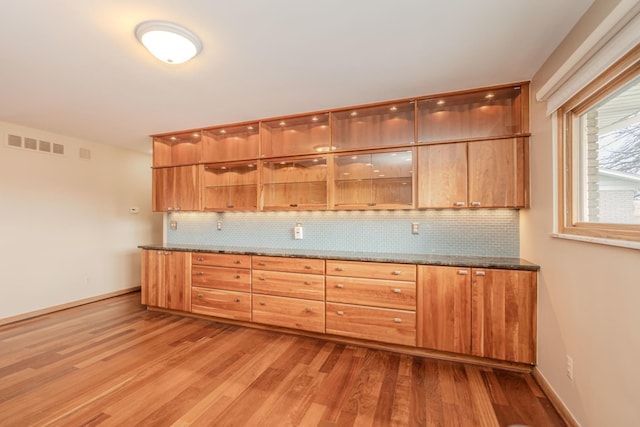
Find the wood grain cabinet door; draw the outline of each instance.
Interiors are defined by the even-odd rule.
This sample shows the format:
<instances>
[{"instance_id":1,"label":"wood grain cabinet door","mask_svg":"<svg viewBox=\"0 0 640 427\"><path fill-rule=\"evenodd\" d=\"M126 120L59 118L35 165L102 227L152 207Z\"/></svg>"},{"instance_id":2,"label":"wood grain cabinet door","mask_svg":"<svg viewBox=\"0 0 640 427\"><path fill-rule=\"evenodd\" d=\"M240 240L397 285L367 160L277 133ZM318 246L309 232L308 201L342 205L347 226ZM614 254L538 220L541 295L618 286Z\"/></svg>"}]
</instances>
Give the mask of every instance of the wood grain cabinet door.
<instances>
[{"instance_id":1,"label":"wood grain cabinet door","mask_svg":"<svg viewBox=\"0 0 640 427\"><path fill-rule=\"evenodd\" d=\"M417 311L417 345L421 347L444 351L467 354L471 354L471 268L461 267L418 266L418 277L417 286L418 290Z\"/></svg>"},{"instance_id":2,"label":"wood grain cabinet door","mask_svg":"<svg viewBox=\"0 0 640 427\"><path fill-rule=\"evenodd\" d=\"M166 296L166 303L165 308L189 312L191 311L191 254L188 252L166 251L164 257L164 284Z\"/></svg>"},{"instance_id":3,"label":"wood grain cabinet door","mask_svg":"<svg viewBox=\"0 0 640 427\"><path fill-rule=\"evenodd\" d=\"M200 183L200 166L193 165L191 166L183 166L174 168L173 184L174 200L175 205L173 210L186 211L196 211L201 210Z\"/></svg>"},{"instance_id":4,"label":"wood grain cabinet door","mask_svg":"<svg viewBox=\"0 0 640 427\"><path fill-rule=\"evenodd\" d=\"M142 268L141 273L141 303L145 305L160 307L164 306L166 302L164 284L164 251L148 250L142 250L141 257L141 264Z\"/></svg>"},{"instance_id":5,"label":"wood grain cabinet door","mask_svg":"<svg viewBox=\"0 0 640 427\"><path fill-rule=\"evenodd\" d=\"M449 208L456 207L461 208L468 207L467 198L467 143L452 143L450 144L439 144L422 146L418 148L418 208Z\"/></svg>"},{"instance_id":6,"label":"wood grain cabinet door","mask_svg":"<svg viewBox=\"0 0 640 427\"><path fill-rule=\"evenodd\" d=\"M472 269L472 355L522 363L535 364L536 360L537 285L536 272L528 271L485 269Z\"/></svg>"}]
</instances>

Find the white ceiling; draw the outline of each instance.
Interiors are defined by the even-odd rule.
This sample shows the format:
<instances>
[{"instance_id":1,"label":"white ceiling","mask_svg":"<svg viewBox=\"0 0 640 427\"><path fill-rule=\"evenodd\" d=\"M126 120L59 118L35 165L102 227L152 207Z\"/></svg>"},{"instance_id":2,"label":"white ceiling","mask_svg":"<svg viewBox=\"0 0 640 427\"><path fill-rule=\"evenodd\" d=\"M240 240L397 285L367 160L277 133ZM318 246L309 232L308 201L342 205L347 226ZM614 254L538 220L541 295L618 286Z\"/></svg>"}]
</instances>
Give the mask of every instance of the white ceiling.
<instances>
[{"instance_id":1,"label":"white ceiling","mask_svg":"<svg viewBox=\"0 0 640 427\"><path fill-rule=\"evenodd\" d=\"M276 0L4 0L0 2L0 120L56 133L148 152L151 146L148 134L196 128L491 85L529 80L594 0ZM139 22L156 19L173 21L198 33L205 49L191 62L180 65L165 64L152 57L136 40L133 29Z\"/></svg>"}]
</instances>

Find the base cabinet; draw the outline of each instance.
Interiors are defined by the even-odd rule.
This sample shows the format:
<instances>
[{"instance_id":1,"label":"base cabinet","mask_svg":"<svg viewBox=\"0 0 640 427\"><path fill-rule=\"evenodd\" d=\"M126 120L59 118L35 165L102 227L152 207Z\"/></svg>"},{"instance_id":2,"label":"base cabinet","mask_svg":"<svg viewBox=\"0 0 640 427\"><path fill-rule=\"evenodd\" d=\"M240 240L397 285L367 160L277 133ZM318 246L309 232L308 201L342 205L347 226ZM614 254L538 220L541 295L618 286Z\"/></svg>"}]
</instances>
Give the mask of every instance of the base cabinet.
<instances>
[{"instance_id":1,"label":"base cabinet","mask_svg":"<svg viewBox=\"0 0 640 427\"><path fill-rule=\"evenodd\" d=\"M191 308L191 277L190 273L191 261L191 256L189 252L142 250L142 270L141 283L142 303L146 305L189 312Z\"/></svg>"}]
</instances>

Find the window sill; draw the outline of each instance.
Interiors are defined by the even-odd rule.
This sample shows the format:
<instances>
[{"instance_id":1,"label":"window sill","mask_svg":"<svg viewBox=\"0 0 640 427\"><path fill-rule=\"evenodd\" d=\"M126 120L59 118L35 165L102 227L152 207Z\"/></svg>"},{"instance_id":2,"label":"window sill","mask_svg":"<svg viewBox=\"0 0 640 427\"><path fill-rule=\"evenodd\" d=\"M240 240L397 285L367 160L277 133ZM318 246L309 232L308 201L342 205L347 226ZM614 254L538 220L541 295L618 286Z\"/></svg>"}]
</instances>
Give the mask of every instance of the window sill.
<instances>
[{"instance_id":1,"label":"window sill","mask_svg":"<svg viewBox=\"0 0 640 427\"><path fill-rule=\"evenodd\" d=\"M619 247L633 249L640 249L640 242L627 241L602 238L567 234L552 233L551 237L555 238L578 241L597 244Z\"/></svg>"}]
</instances>

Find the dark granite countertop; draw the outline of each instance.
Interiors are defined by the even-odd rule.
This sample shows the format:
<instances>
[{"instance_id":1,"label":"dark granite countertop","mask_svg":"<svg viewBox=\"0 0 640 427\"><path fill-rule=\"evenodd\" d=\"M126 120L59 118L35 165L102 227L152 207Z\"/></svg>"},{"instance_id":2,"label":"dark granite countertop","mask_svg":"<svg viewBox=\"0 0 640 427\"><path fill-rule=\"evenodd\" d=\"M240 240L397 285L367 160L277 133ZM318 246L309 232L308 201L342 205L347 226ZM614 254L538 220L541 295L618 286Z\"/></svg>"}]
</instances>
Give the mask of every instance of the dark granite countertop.
<instances>
[{"instance_id":1,"label":"dark granite countertop","mask_svg":"<svg viewBox=\"0 0 640 427\"><path fill-rule=\"evenodd\" d=\"M311 258L375 262L389 262L411 264L446 266L460 266L476 268L491 268L538 271L540 267L520 258L472 256L441 255L435 254L395 253L361 252L302 249L227 247L222 247L203 245L175 244L141 245L141 249L214 253L240 254L251 255L279 256L301 258Z\"/></svg>"}]
</instances>

